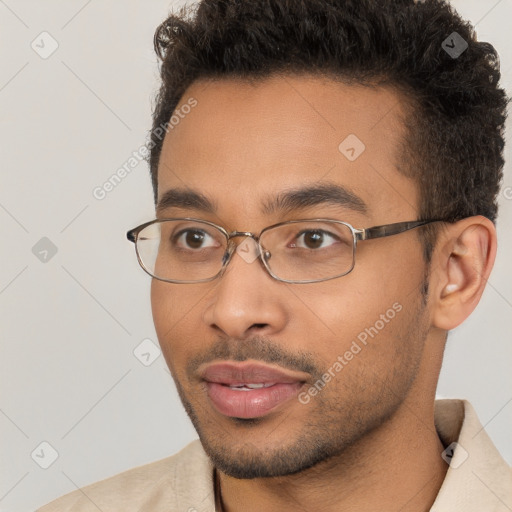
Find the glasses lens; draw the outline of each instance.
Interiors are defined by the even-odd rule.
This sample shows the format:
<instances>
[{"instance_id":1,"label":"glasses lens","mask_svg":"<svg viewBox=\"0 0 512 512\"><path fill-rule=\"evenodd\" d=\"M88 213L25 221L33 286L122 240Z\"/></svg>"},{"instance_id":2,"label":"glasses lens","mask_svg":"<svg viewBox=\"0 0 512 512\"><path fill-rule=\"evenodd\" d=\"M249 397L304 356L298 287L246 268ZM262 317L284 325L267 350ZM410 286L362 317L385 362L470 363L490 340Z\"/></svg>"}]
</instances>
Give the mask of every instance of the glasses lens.
<instances>
[{"instance_id":1,"label":"glasses lens","mask_svg":"<svg viewBox=\"0 0 512 512\"><path fill-rule=\"evenodd\" d=\"M309 281L322 280L341 276L347 273L353 268L354 256L354 238L351 230L347 225L337 222L315 221L287 223L264 232L259 240L266 254L265 260L272 273L278 278L291 281Z\"/></svg>"},{"instance_id":2,"label":"glasses lens","mask_svg":"<svg viewBox=\"0 0 512 512\"><path fill-rule=\"evenodd\" d=\"M137 240L137 253L143 267L153 276L160 279L175 281L198 281L214 277L222 269L222 260L227 248L226 239L223 233L214 227L202 222L185 220L175 220L171 221L160 221L152 224L140 231Z\"/></svg>"}]
</instances>

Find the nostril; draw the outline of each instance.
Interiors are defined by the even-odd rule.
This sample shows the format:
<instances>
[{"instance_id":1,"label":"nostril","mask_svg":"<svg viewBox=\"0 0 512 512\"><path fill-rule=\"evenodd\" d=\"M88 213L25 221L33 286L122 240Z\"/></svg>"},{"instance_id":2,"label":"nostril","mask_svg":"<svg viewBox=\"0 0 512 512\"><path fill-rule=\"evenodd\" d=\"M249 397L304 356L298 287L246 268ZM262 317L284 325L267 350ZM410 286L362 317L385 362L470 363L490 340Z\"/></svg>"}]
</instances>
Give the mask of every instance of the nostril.
<instances>
[{"instance_id":1,"label":"nostril","mask_svg":"<svg viewBox=\"0 0 512 512\"><path fill-rule=\"evenodd\" d=\"M264 328L268 326L268 324L262 323L256 323L251 326L252 328L256 328L260 329Z\"/></svg>"}]
</instances>

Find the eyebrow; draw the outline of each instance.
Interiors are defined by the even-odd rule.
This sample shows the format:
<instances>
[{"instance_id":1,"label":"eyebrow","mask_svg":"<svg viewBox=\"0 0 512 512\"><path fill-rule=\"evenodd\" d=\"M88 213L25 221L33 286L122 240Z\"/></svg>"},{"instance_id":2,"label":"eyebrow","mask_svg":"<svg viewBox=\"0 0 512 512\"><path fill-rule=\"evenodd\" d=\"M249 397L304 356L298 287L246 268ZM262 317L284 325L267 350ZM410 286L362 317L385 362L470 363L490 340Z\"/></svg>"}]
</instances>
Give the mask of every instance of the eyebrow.
<instances>
[{"instance_id":1,"label":"eyebrow","mask_svg":"<svg viewBox=\"0 0 512 512\"><path fill-rule=\"evenodd\" d=\"M181 189L178 188L167 190L159 200L156 207L157 212L171 208L192 209L207 213L214 213L216 210L216 205L208 198L202 194L191 189Z\"/></svg>"},{"instance_id":2,"label":"eyebrow","mask_svg":"<svg viewBox=\"0 0 512 512\"><path fill-rule=\"evenodd\" d=\"M367 212L368 208L365 202L358 196L346 188L337 184L331 183L327 183L310 186L302 187L281 192L277 196L270 198L263 202L263 212L269 215L275 213L276 211L287 212L319 205L327 204L339 206L363 213Z\"/></svg>"},{"instance_id":3,"label":"eyebrow","mask_svg":"<svg viewBox=\"0 0 512 512\"><path fill-rule=\"evenodd\" d=\"M284 213L324 204L340 206L362 213L366 213L368 208L365 202L358 196L346 188L334 183L323 184L301 187L281 192L275 196L264 199L262 203L262 212L267 215L279 212ZM199 211L205 213L214 214L217 209L216 204L206 196L194 190L186 188L175 188L165 192L158 202L156 208L157 212L171 208L179 208Z\"/></svg>"}]
</instances>

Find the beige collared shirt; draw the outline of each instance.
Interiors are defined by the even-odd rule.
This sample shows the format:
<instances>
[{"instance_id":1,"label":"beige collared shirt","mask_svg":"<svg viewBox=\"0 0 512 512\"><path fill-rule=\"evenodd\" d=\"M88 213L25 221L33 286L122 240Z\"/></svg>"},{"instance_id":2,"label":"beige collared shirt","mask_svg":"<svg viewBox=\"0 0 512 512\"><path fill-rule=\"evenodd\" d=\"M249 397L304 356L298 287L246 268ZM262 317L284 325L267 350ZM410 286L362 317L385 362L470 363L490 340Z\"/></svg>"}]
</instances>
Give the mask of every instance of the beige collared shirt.
<instances>
[{"instance_id":1,"label":"beige collared shirt","mask_svg":"<svg viewBox=\"0 0 512 512\"><path fill-rule=\"evenodd\" d=\"M175 455L159 461L132 469L107 479L82 488L56 500L41 508L36 512L137 512L215 512L215 501L213 467L199 441L194 441ZM444 458L451 464L430 512L512 512L512 470L502 458L483 428L471 404L464 400L437 400L435 412L436 427L445 447Z\"/></svg>"}]
</instances>

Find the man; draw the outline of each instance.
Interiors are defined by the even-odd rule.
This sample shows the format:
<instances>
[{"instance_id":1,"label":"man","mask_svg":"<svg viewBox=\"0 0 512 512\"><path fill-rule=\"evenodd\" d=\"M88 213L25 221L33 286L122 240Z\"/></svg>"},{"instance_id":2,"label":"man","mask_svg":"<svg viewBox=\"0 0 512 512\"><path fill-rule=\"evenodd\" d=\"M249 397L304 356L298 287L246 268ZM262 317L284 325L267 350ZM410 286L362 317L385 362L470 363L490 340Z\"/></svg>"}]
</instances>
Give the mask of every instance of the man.
<instances>
[{"instance_id":1,"label":"man","mask_svg":"<svg viewBox=\"0 0 512 512\"><path fill-rule=\"evenodd\" d=\"M129 232L143 269L152 276L152 310L159 341L184 405L200 438L172 457L124 473L67 495L40 511L345 511L504 511L512 509L512 472L493 446L468 401L434 399L447 333L466 319L479 302L496 254L496 200L503 167L503 134L507 97L500 87L496 52L489 44L478 42L471 28L445 2L401 0L203 0L194 12L170 16L157 30L154 46L162 61L162 79L149 146L157 218Z\"/></svg>"}]
</instances>

